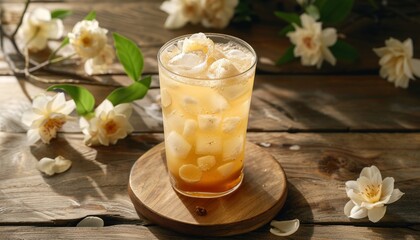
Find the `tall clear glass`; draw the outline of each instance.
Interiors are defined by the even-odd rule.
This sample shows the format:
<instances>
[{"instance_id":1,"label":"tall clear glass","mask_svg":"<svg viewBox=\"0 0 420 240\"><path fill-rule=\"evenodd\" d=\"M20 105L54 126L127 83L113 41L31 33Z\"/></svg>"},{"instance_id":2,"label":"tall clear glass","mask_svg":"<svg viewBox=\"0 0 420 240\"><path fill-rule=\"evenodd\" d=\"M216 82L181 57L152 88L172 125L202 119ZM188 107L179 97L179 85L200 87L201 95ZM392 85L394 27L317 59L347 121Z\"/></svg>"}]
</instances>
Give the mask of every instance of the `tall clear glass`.
<instances>
[{"instance_id":1,"label":"tall clear glass","mask_svg":"<svg viewBox=\"0 0 420 240\"><path fill-rule=\"evenodd\" d=\"M205 35L213 41L204 40L194 41L188 40L192 35L182 36L169 41L160 50L158 54L159 73L165 142L165 150L168 171L173 188L181 194L192 197L209 198L224 196L236 190L242 182L245 151L246 133L257 57L255 52L251 46L242 40L232 36L221 34L209 33Z\"/></svg>"}]
</instances>

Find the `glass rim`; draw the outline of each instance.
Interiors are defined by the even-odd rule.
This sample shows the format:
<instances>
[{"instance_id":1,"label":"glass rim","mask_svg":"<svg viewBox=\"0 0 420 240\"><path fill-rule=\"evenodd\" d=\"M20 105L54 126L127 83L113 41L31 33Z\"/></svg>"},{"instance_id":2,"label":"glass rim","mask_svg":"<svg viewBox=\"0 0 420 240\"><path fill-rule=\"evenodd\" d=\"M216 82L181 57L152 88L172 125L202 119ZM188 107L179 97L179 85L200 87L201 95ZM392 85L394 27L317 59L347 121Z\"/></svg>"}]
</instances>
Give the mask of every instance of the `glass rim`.
<instances>
[{"instance_id":1,"label":"glass rim","mask_svg":"<svg viewBox=\"0 0 420 240\"><path fill-rule=\"evenodd\" d=\"M157 57L158 59L158 65L168 72L178 77L194 80L218 81L230 79L244 75L250 71L256 66L257 62L257 55L255 51L250 44L239 38L231 35L219 33L215 33L209 32L211 33L204 33L209 39L211 36L224 38L227 39L232 40L244 47L248 49L254 57L254 60L250 67L246 69L246 70L234 75L226 77L212 79L208 78L198 77L192 77L177 73L167 68L162 62L160 57L163 51L176 42L182 39L184 39L196 33L182 35L174 38L168 41L159 49Z\"/></svg>"}]
</instances>

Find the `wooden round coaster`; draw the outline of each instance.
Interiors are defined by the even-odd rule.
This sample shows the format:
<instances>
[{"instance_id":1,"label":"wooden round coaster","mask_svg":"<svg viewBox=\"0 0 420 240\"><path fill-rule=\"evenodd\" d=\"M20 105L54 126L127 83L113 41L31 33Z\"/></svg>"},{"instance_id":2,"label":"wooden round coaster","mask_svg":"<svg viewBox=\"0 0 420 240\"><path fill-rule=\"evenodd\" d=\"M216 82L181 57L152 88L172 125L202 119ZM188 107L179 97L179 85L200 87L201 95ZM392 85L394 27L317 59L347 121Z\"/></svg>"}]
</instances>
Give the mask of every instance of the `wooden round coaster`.
<instances>
[{"instance_id":1,"label":"wooden round coaster","mask_svg":"<svg viewBox=\"0 0 420 240\"><path fill-rule=\"evenodd\" d=\"M245 233L256 229L273 219L282 207L286 199L287 191L285 174L279 163L268 153L261 148L254 144L247 142L244 171L244 178L241 186L234 192L224 197L209 199L187 197L176 192L171 186L167 170L164 144L162 143L149 150L136 161L131 170L128 189L129 195L138 214L160 225L182 233L205 236L225 236Z\"/></svg>"}]
</instances>

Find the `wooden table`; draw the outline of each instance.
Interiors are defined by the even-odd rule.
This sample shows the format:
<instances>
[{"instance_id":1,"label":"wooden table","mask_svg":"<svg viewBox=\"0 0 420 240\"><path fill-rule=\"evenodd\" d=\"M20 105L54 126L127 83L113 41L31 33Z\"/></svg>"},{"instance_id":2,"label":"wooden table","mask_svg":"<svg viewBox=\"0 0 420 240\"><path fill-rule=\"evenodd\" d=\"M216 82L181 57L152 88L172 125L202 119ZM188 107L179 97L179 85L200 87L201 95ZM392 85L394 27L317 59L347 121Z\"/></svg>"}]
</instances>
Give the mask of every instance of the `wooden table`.
<instances>
[{"instance_id":1,"label":"wooden table","mask_svg":"<svg viewBox=\"0 0 420 240\"><path fill-rule=\"evenodd\" d=\"M334 68L325 63L321 70L302 66L297 62L279 67L259 63L254 89L248 131L248 141L255 143L270 143L266 150L280 162L286 172L289 190L285 206L276 216L276 220L300 219L302 227L289 239L420 239L420 81L411 82L408 89L397 88L378 76L378 59L370 48L383 46L384 40L390 36L403 40L411 36L415 47L414 57L420 58L420 33L416 24L393 18L383 21L379 28L368 18L349 19L339 30L347 35L347 40L359 49L362 58L356 63L340 63ZM173 37L191 32L208 31L202 27L189 25L179 30L170 31L162 28L166 15L159 10L160 1L108 1L44 1L31 4L30 9L41 6L53 9L61 8L73 10L73 15L64 21L67 32L92 9L96 10L100 24L112 32L116 31L136 41L143 51L145 58L145 72L154 76L153 86L145 98L134 103L135 109L131 122L135 129L134 133L114 146L89 148L82 143L83 136L76 122L68 124L50 145L39 143L32 146L26 145L26 132L20 120L22 112L30 106L30 98L43 91L50 84L26 81L22 76L15 76L3 59L0 65L0 239L110 239L182 239L193 238L160 227L137 215L127 193L129 171L134 162L145 152L163 140L163 128L145 110L155 99L158 92L156 53L162 44ZM395 178L395 186L405 193L401 200L389 206L385 216L379 223L371 223L367 219L351 220L344 215L343 208L347 200L344 182L357 178L362 168L376 164L384 177L391 176ZM266 1L262 4L253 4L261 19L251 25L233 25L219 31L237 36L249 42L256 50L259 57L276 60L290 43L287 38L279 37L277 32L285 25L271 14L280 5L279 1ZM34 167L41 157L54 157L61 154L74 162L69 172L46 178ZM14 27L24 3L2 1L3 23L6 27ZM236 239L280 239L270 233L267 225L250 233L232 237ZM126 85L129 79L122 74L121 67L116 64L113 74L99 77L101 82ZM76 223L87 216L98 216L106 222L104 228L75 228ZM94 92L97 101L101 101L115 87L109 86L84 85ZM47 78L57 78L61 75L43 71L36 74ZM70 65L67 70L81 73L81 69L72 69ZM418 2L413 10L419 16Z\"/></svg>"}]
</instances>

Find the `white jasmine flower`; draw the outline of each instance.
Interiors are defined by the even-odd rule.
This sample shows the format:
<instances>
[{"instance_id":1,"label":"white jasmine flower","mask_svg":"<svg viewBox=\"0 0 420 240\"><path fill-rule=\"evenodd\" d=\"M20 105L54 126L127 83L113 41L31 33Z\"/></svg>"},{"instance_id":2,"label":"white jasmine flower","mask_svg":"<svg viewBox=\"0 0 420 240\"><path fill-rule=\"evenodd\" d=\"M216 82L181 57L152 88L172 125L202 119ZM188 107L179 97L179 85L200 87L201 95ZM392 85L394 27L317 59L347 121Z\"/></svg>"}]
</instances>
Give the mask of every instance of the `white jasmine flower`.
<instances>
[{"instance_id":1,"label":"white jasmine flower","mask_svg":"<svg viewBox=\"0 0 420 240\"><path fill-rule=\"evenodd\" d=\"M58 39L62 37L64 28L61 19L51 19L51 13L48 9L42 8L36 8L33 12L29 12L24 15L23 21L18 33L21 38L26 46L30 51L36 52L44 49L47 47L48 39Z\"/></svg>"},{"instance_id":2,"label":"white jasmine flower","mask_svg":"<svg viewBox=\"0 0 420 240\"><path fill-rule=\"evenodd\" d=\"M164 24L165 28L172 29L180 28L189 22L196 24L200 21L201 17L202 10L201 5L201 0L170 0L162 3L160 7L161 10L169 14L169 15Z\"/></svg>"},{"instance_id":3,"label":"white jasmine flower","mask_svg":"<svg viewBox=\"0 0 420 240\"><path fill-rule=\"evenodd\" d=\"M37 169L42 172L50 176L55 174L56 173L61 173L66 171L70 168L72 164L71 160L66 159L62 156L58 156L54 159L48 158L42 158L37 164Z\"/></svg>"},{"instance_id":4,"label":"white jasmine flower","mask_svg":"<svg viewBox=\"0 0 420 240\"><path fill-rule=\"evenodd\" d=\"M406 39L403 43L398 40L393 38L391 38L385 41L385 47L379 48L374 48L373 50L380 58L379 63L381 67L380 72L380 77L385 78L390 82L394 82L396 87L400 87L407 88L409 83L409 79L414 79L414 76L420 77L420 59L413 59L413 46L411 38Z\"/></svg>"},{"instance_id":5,"label":"white jasmine flower","mask_svg":"<svg viewBox=\"0 0 420 240\"><path fill-rule=\"evenodd\" d=\"M345 205L344 210L345 215L351 218L359 219L368 216L369 220L373 222L377 222L385 215L386 209L385 204L390 204L400 199L404 193L403 193L398 189L394 189L394 178L388 177L383 180L379 170L376 166L366 167L361 171L360 176L356 181L346 181L346 191L347 195L351 200Z\"/></svg>"},{"instance_id":6,"label":"white jasmine flower","mask_svg":"<svg viewBox=\"0 0 420 240\"><path fill-rule=\"evenodd\" d=\"M80 120L80 126L84 134L85 134L84 143L88 145L97 145L101 144L107 146L110 144L114 144L120 139L124 138L133 131L133 128L129 122L129 119L132 113L132 106L128 103L120 104L114 107L110 101L106 99L95 109L95 116L89 119L82 117Z\"/></svg>"},{"instance_id":7,"label":"white jasmine flower","mask_svg":"<svg viewBox=\"0 0 420 240\"><path fill-rule=\"evenodd\" d=\"M98 21L94 20L84 20L77 23L74 27L72 31L68 35L70 42L73 46L77 54L81 57L87 59L95 57L101 52L107 43L107 39L106 35L109 30L99 27Z\"/></svg>"},{"instance_id":8,"label":"white jasmine flower","mask_svg":"<svg viewBox=\"0 0 420 240\"><path fill-rule=\"evenodd\" d=\"M27 132L28 141L31 145L36 142L40 139L45 143L49 143L51 139L56 137L57 130L61 128L68 119L70 119L69 115L75 108L75 104L73 100L66 101L63 93L58 93L52 97L51 96L41 95L35 98L32 104L32 108L27 111L23 113L22 122L30 128Z\"/></svg>"},{"instance_id":9,"label":"white jasmine flower","mask_svg":"<svg viewBox=\"0 0 420 240\"><path fill-rule=\"evenodd\" d=\"M84 67L85 71L88 75L98 74L102 74L107 72L108 68L113 62L115 57L115 53L113 47L107 44L98 55L93 58L88 59L85 63Z\"/></svg>"},{"instance_id":10,"label":"white jasmine flower","mask_svg":"<svg viewBox=\"0 0 420 240\"><path fill-rule=\"evenodd\" d=\"M303 27L294 24L295 31L287 34L291 42L295 45L294 52L294 57L301 57L301 64L305 66L317 66L317 68L320 68L324 59L334 66L337 61L331 52L328 47L332 46L336 43L337 39L337 34L335 28L327 28L322 31L322 25L320 22L316 22L312 17L306 14L301 14L300 19Z\"/></svg>"},{"instance_id":11,"label":"white jasmine flower","mask_svg":"<svg viewBox=\"0 0 420 240\"><path fill-rule=\"evenodd\" d=\"M202 5L203 13L203 17L201 22L203 26L207 27L218 28L225 28L229 23L234 14L234 11L239 1L237 0L204 0Z\"/></svg>"}]
</instances>

